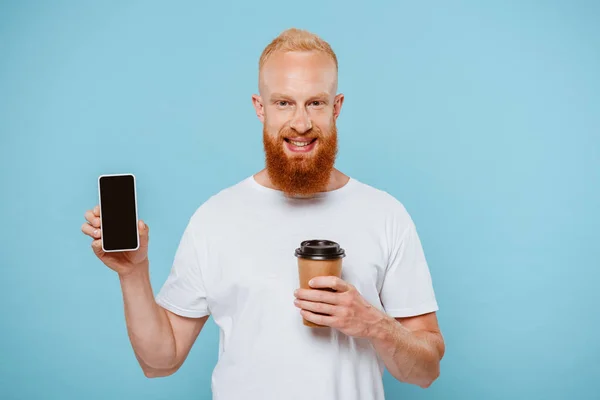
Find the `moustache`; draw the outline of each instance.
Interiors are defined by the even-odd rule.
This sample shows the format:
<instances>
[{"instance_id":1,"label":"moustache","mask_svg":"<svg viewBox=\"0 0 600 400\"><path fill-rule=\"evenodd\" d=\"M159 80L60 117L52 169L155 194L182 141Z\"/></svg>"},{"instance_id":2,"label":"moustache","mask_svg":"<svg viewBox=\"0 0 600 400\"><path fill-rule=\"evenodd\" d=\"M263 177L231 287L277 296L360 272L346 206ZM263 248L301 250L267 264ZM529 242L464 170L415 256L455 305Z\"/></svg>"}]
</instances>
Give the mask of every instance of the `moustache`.
<instances>
[{"instance_id":1,"label":"moustache","mask_svg":"<svg viewBox=\"0 0 600 400\"><path fill-rule=\"evenodd\" d=\"M294 138L301 137L307 139L317 139L323 137L321 130L315 127L314 127L300 135L296 130L288 126L284 126L279 132L279 138L283 140L284 139Z\"/></svg>"}]
</instances>

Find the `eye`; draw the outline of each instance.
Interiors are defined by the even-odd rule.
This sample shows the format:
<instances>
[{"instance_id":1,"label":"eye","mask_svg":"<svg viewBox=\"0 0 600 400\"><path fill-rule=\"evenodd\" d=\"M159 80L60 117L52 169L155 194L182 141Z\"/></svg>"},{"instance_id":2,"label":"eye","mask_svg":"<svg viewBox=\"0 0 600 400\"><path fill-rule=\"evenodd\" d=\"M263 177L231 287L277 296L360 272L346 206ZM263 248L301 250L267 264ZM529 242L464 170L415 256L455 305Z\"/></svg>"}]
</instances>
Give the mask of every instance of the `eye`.
<instances>
[{"instance_id":1,"label":"eye","mask_svg":"<svg viewBox=\"0 0 600 400\"><path fill-rule=\"evenodd\" d=\"M287 101L278 101L276 104L280 107L285 107L290 103Z\"/></svg>"},{"instance_id":2,"label":"eye","mask_svg":"<svg viewBox=\"0 0 600 400\"><path fill-rule=\"evenodd\" d=\"M315 100L310 103L310 105L314 107L318 107L324 105L324 102L322 101Z\"/></svg>"}]
</instances>

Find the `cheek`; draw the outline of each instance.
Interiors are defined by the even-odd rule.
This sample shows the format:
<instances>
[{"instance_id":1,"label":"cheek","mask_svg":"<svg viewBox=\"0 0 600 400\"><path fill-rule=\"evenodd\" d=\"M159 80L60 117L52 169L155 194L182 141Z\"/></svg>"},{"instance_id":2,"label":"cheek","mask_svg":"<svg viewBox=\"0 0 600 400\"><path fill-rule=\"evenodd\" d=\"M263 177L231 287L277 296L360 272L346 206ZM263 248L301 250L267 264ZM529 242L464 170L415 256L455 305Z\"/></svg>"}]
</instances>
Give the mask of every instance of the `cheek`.
<instances>
[{"instance_id":1,"label":"cheek","mask_svg":"<svg viewBox=\"0 0 600 400\"><path fill-rule=\"evenodd\" d=\"M315 110L310 114L310 118L314 125L316 125L323 130L327 131L331 128L334 121L334 116L332 110L328 109L324 109L322 110Z\"/></svg>"},{"instance_id":2,"label":"cheek","mask_svg":"<svg viewBox=\"0 0 600 400\"><path fill-rule=\"evenodd\" d=\"M281 129L281 125L280 124L276 124L272 122L268 122L270 123L265 123L265 126L268 133L271 138L277 138L279 135Z\"/></svg>"},{"instance_id":3,"label":"cheek","mask_svg":"<svg viewBox=\"0 0 600 400\"><path fill-rule=\"evenodd\" d=\"M265 114L265 125L269 133L274 136L278 135L280 131L285 125L287 121L279 116L275 116L271 115L270 114L268 118Z\"/></svg>"}]
</instances>

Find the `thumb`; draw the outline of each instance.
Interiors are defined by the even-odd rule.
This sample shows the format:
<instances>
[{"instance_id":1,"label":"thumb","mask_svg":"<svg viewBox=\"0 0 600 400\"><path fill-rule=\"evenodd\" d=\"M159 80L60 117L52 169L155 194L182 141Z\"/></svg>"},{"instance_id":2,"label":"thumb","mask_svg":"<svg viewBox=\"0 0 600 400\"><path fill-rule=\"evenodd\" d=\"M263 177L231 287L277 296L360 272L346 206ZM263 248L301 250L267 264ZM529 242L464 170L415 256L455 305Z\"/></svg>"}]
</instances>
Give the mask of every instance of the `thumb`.
<instances>
[{"instance_id":1,"label":"thumb","mask_svg":"<svg viewBox=\"0 0 600 400\"><path fill-rule=\"evenodd\" d=\"M147 247L149 239L149 227L141 220L139 220L138 224L140 239L140 246L142 246Z\"/></svg>"}]
</instances>

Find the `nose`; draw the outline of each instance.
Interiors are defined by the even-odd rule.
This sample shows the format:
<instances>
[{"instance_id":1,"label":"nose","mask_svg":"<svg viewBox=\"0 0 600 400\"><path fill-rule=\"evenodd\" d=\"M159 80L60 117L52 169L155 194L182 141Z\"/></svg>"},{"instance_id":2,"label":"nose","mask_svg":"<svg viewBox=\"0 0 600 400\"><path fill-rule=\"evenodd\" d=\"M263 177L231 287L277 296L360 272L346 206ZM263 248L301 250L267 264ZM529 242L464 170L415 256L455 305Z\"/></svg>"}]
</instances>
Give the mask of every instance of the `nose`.
<instances>
[{"instance_id":1,"label":"nose","mask_svg":"<svg viewBox=\"0 0 600 400\"><path fill-rule=\"evenodd\" d=\"M308 113L302 107L298 107L298 108L294 116L290 122L290 127L300 134L302 134L308 131L312 128L312 122L309 117Z\"/></svg>"}]
</instances>

